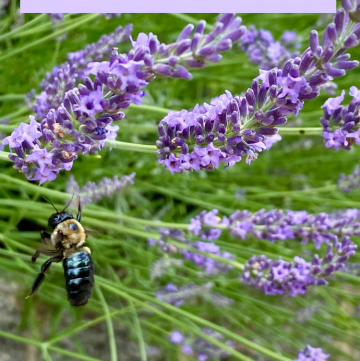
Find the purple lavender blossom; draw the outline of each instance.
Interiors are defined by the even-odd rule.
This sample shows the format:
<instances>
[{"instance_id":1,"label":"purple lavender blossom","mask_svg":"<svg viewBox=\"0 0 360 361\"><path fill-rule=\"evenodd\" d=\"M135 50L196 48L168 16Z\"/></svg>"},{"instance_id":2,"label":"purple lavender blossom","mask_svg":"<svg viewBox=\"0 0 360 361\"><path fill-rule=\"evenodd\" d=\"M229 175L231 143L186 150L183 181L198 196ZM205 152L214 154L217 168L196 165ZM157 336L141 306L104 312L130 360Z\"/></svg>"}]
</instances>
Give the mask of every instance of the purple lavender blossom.
<instances>
[{"instance_id":1,"label":"purple lavender blossom","mask_svg":"<svg viewBox=\"0 0 360 361\"><path fill-rule=\"evenodd\" d=\"M325 361L330 355L324 353L321 348L314 348L309 345L307 345L304 349L299 352L298 357L295 361Z\"/></svg>"},{"instance_id":2,"label":"purple lavender blossom","mask_svg":"<svg viewBox=\"0 0 360 361\"><path fill-rule=\"evenodd\" d=\"M349 93L353 98L348 107L341 105L344 99L345 91L343 90L340 96L333 98L329 98L322 107L324 108L324 116L319 120L324 129L323 136L326 140L325 144L327 148L333 148L337 150L341 148L348 150L350 150L352 144L360 144L360 133L359 129L360 113L360 91L354 86L352 86Z\"/></svg>"},{"instance_id":3,"label":"purple lavender blossom","mask_svg":"<svg viewBox=\"0 0 360 361\"><path fill-rule=\"evenodd\" d=\"M132 30L132 25L130 24L124 28L120 26L112 33L108 35L104 35L95 43L89 44L82 50L68 54L68 61L60 65L53 68L52 72L48 72L40 84L42 91L40 95L36 97L35 104L30 101L27 102L28 106L33 109L37 116L41 118L46 117L50 109L59 107L64 100L65 93L74 88L75 84L86 77L84 72L89 62L94 61L99 61L111 54L112 48L122 42L128 40ZM34 90L26 96L29 101L34 96Z\"/></svg>"},{"instance_id":4,"label":"purple lavender blossom","mask_svg":"<svg viewBox=\"0 0 360 361\"><path fill-rule=\"evenodd\" d=\"M220 359L225 357L230 354L226 351L206 340L200 337L194 339L192 336L184 335L177 330L174 330L169 337L169 341L173 343L181 346L182 352L186 355L192 355L199 361L209 361L213 359ZM206 335L214 338L219 341L223 341L225 336L213 330L204 328L200 330ZM235 343L232 341L225 341L224 343L231 348L235 348Z\"/></svg>"},{"instance_id":5,"label":"purple lavender blossom","mask_svg":"<svg viewBox=\"0 0 360 361\"><path fill-rule=\"evenodd\" d=\"M344 237L341 242L338 242L337 237L333 241L333 245L329 244L325 255L322 259L315 255L311 262L307 262L303 259L299 257L295 257L293 262L288 262L281 260L272 260L263 255L258 257L254 256L250 258L244 267L244 271L241 277L241 281L263 291L267 295L285 294L287 293L291 296L295 296L299 294L304 294L310 286L318 285L319 286L328 284L326 279L336 271L342 269L350 256L354 254L357 247L348 237Z\"/></svg>"},{"instance_id":6,"label":"purple lavender blossom","mask_svg":"<svg viewBox=\"0 0 360 361\"><path fill-rule=\"evenodd\" d=\"M135 176L135 173L131 173L130 175L126 175L121 177L115 176L112 179L104 177L97 185L95 182L88 181L85 186L80 188L78 184L75 179L72 175L66 185L66 192L70 194L74 194L80 196L82 201L83 206L93 201L98 201L104 196L109 197L115 194L120 192L124 187L133 185L133 180Z\"/></svg>"},{"instance_id":7,"label":"purple lavender blossom","mask_svg":"<svg viewBox=\"0 0 360 361\"><path fill-rule=\"evenodd\" d=\"M269 70L275 67L283 66L288 59L295 58L300 53L296 50L301 47L301 39L297 37L296 33L291 31L285 31L282 35L279 41L275 41L272 35L269 31L262 29L258 30L252 25L246 32L243 37L240 45L242 50L246 52L249 57L249 60L259 65L259 68L263 70Z\"/></svg>"},{"instance_id":8,"label":"purple lavender blossom","mask_svg":"<svg viewBox=\"0 0 360 361\"><path fill-rule=\"evenodd\" d=\"M349 17L355 19L355 15L341 8L335 14L334 22L328 25L323 38L322 46L320 46L318 34L315 30L310 33L310 47L300 56L288 60L280 70L276 67L268 71L260 70L260 76L254 79L251 87L246 91L245 96L233 96L229 91L202 107L197 105L190 111L170 112L160 123L158 128L159 138L156 143L158 148L159 162L173 173L180 173L184 170L212 170L218 167L220 162L227 163L227 167L232 166L246 155L246 161L249 165L265 147L266 138L278 133L278 127L286 123L288 114L298 115L305 102L318 96L321 86L338 77L344 76L347 71L358 66L359 61L349 61L350 55L345 53L347 49L359 45L360 25L349 23ZM353 130L345 132L341 129L333 134L327 130L326 135L330 146L337 145L340 139L346 144L356 142L360 144L359 134ZM270 33L262 30L261 37L271 42L272 38ZM351 91L356 100L358 92L356 88ZM353 125L352 117L347 127Z\"/></svg>"},{"instance_id":9,"label":"purple lavender blossom","mask_svg":"<svg viewBox=\"0 0 360 361\"><path fill-rule=\"evenodd\" d=\"M354 169L352 173L348 175L343 174L340 174L337 184L338 188L342 191L346 193L350 193L351 192L355 189L360 188L360 168L358 164Z\"/></svg>"},{"instance_id":10,"label":"purple lavender blossom","mask_svg":"<svg viewBox=\"0 0 360 361\"><path fill-rule=\"evenodd\" d=\"M244 239L251 235L259 239L266 239L272 242L289 239L300 239L303 243L307 243L311 239L318 250L323 243L328 243L334 240L338 236L347 236L360 235L360 212L356 209L349 209L332 214L320 213L316 215L309 214L305 211L292 211L272 210L267 212L263 209L253 213L246 210L237 211L228 218L224 216L223 220L219 217L218 223L209 225L204 222L203 217L197 217L191 221L188 230L197 235L211 231L211 226L216 227L218 238L221 234L221 229L228 229L231 234L237 238Z\"/></svg>"},{"instance_id":11,"label":"purple lavender blossom","mask_svg":"<svg viewBox=\"0 0 360 361\"><path fill-rule=\"evenodd\" d=\"M28 179L42 181L55 179L57 173L62 169L70 170L73 162L80 153L96 152L104 147L105 139L114 140L119 127L111 125L113 121L121 120L124 116L121 110L133 103L140 105L142 96L146 93L141 89L158 75L189 79L191 75L186 68L202 67L208 63L220 60L220 53L231 48L232 44L240 39L246 29L241 24L241 19L229 14L221 15L210 34L204 35L205 22L201 20L191 40L192 25L186 26L180 34L176 43L168 45L160 43L155 35L140 33L136 41L132 40L133 49L126 54L118 54L117 50L113 49L110 56L110 61L92 62L86 64L88 55L100 58L107 52L103 49L98 52L99 43L103 46L114 39L106 37L93 46L89 46L86 50L70 54L68 63L61 69L55 69L46 80L46 90L37 100L37 114L46 115L35 127L40 139L25 140L23 134L25 125L21 125L11 136L6 138L11 149L15 148L17 155L10 155L10 159L15 162L15 167L27 175ZM52 166L44 168L34 158L30 167L25 158L33 152L35 144L53 156ZM218 151L215 149L204 155L204 161L209 167L218 164ZM94 75L94 77L85 77L84 83L74 87L75 82L79 75L76 71L85 67L85 75ZM62 103L55 109L48 109L54 103ZM49 93L53 96L49 101Z\"/></svg>"},{"instance_id":12,"label":"purple lavender blossom","mask_svg":"<svg viewBox=\"0 0 360 361\"><path fill-rule=\"evenodd\" d=\"M221 231L220 229L211 228L211 226L216 226L220 224L228 225L229 223L226 217L223 218L223 220L217 216L218 210L216 209L209 212L203 211L197 216L191 219L191 223L188 229L197 236L200 236L202 239L211 240L219 238ZM208 229L202 229L202 226L208 226Z\"/></svg>"}]
</instances>

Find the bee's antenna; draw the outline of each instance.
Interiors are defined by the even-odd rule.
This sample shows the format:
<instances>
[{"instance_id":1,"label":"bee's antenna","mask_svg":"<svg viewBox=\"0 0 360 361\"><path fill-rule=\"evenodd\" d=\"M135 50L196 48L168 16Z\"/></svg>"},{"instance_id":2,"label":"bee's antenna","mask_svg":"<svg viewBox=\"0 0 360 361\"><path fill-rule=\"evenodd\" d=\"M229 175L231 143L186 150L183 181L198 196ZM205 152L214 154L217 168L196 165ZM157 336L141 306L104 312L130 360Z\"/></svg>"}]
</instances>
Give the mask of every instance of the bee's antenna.
<instances>
[{"instance_id":1,"label":"bee's antenna","mask_svg":"<svg viewBox=\"0 0 360 361\"><path fill-rule=\"evenodd\" d=\"M47 198L43 197L42 198L52 205L56 211L58 213L59 213L57 209L52 202L50 202Z\"/></svg>"},{"instance_id":2,"label":"bee's antenna","mask_svg":"<svg viewBox=\"0 0 360 361\"><path fill-rule=\"evenodd\" d=\"M68 208L71 203L73 199L75 194L73 194L71 199L63 210L62 212L63 212L67 209L65 208Z\"/></svg>"}]
</instances>

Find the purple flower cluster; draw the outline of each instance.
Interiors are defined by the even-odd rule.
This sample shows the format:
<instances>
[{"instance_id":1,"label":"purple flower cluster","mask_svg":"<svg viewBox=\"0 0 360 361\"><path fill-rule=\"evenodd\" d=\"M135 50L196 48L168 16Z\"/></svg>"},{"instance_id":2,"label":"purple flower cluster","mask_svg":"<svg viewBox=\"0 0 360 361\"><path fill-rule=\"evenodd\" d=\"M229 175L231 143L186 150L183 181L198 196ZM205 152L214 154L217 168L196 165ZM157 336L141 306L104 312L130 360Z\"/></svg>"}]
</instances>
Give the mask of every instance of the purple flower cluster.
<instances>
[{"instance_id":1,"label":"purple flower cluster","mask_svg":"<svg viewBox=\"0 0 360 361\"><path fill-rule=\"evenodd\" d=\"M325 361L330 355L323 352L321 348L314 348L309 345L307 345L304 349L299 352L298 357L295 361Z\"/></svg>"},{"instance_id":2,"label":"purple flower cluster","mask_svg":"<svg viewBox=\"0 0 360 361\"><path fill-rule=\"evenodd\" d=\"M160 43L155 35L140 33L136 41L132 41L133 48L126 54L118 54L116 49L112 49L109 61L87 63L84 75L94 75L94 77L85 77L84 83L72 88L79 75L75 73L78 68L85 67L89 57L102 57L106 51L98 51L100 45L106 45L114 39L107 37L85 50L69 55L69 63L65 64L59 73L57 79L53 78L54 72L45 80L47 86L41 101L39 114L46 112L49 108L48 94L53 94L60 104L56 110L52 108L47 112L40 125L33 119L30 127L33 132L29 138L23 134L29 126L22 123L6 141L17 154L9 157L16 163L15 167L27 175L29 180L40 180L40 184L47 180L53 180L61 169L69 170L79 153L95 152L103 147L106 139L114 140L119 126L112 126L112 122L122 119L125 115L120 111L133 103L141 105L141 97L145 94L142 89L158 74L165 76L177 77L189 79L191 77L186 67L203 67L209 62L221 60L220 53L231 48L232 44L240 39L245 30L241 23L241 19L230 14L220 15L210 34L204 35L205 22L201 20L191 39L190 36L194 25L188 25L183 29L175 43L167 45ZM123 33L128 36L126 28ZM62 86L58 86L62 80Z\"/></svg>"},{"instance_id":3,"label":"purple flower cluster","mask_svg":"<svg viewBox=\"0 0 360 361\"><path fill-rule=\"evenodd\" d=\"M248 163L257 158L257 153L266 148L265 142L267 137L277 134L278 127L286 123L288 115L292 113L296 115L302 108L305 100L313 99L319 95L320 87L334 78L344 76L346 71L358 67L358 61L349 61L350 55L344 54L347 49L355 46L359 43L360 31L360 24L353 25L349 20L351 14L340 8L334 18L334 22L327 26L323 39L322 46L319 45L318 33L314 30L310 36L310 47L300 56L293 59L289 59L281 69L275 68L268 71L260 70L260 76L254 79L251 87L246 92L244 96L234 96L229 92L215 99L209 104L205 103L203 107L196 105L194 109L190 111L184 110L176 112L170 112L160 123L158 128L159 138L156 143L158 149L159 163L164 165L172 174L180 173L184 170L212 170L219 167L219 162L225 162L230 167L246 156Z\"/></svg>"},{"instance_id":4,"label":"purple flower cluster","mask_svg":"<svg viewBox=\"0 0 360 361\"><path fill-rule=\"evenodd\" d=\"M360 144L360 132L359 128L360 114L360 90L353 86L352 86L349 93L353 98L348 107L342 106L341 104L344 99L345 91L343 90L341 95L337 97L328 99L322 107L324 110L324 116L319 120L324 129L323 136L326 140L325 144L327 148L333 148L337 150L341 148L349 150L351 149L351 145L356 144Z\"/></svg>"},{"instance_id":5,"label":"purple flower cluster","mask_svg":"<svg viewBox=\"0 0 360 361\"><path fill-rule=\"evenodd\" d=\"M340 174L337 184L338 188L342 191L346 193L349 193L356 189L360 188L360 168L358 164L354 169L352 173L350 175Z\"/></svg>"},{"instance_id":6,"label":"purple flower cluster","mask_svg":"<svg viewBox=\"0 0 360 361\"><path fill-rule=\"evenodd\" d=\"M195 339L191 337L184 335L177 330L174 330L171 334L169 338L170 342L180 345L182 352L186 355L192 355L199 361L208 361L214 359L220 359L225 357L230 354L226 351L206 340L200 337ZM200 330L205 334L212 337L219 341L223 341L225 336L213 330L204 328ZM235 347L235 343L232 341L225 341L225 344L233 349Z\"/></svg>"},{"instance_id":7,"label":"purple flower cluster","mask_svg":"<svg viewBox=\"0 0 360 361\"><path fill-rule=\"evenodd\" d=\"M191 283L180 288L173 284L169 284L155 292L156 297L160 300L178 307L182 305L186 301L195 297L200 297L205 300L209 300L214 306L219 307L231 306L234 300L219 294L210 292L213 285L211 282L202 285L198 285Z\"/></svg>"},{"instance_id":8,"label":"purple flower cluster","mask_svg":"<svg viewBox=\"0 0 360 361\"><path fill-rule=\"evenodd\" d=\"M212 218L214 211L208 212L202 211L198 217L192 219L188 228L191 232L204 238L209 234L221 236L221 229L227 228L232 235L239 238L244 239L251 235L259 239L266 239L273 243L278 240L295 239L299 239L305 244L311 239L319 249L322 243L329 243L338 237L345 236L360 235L360 211L356 209L349 209L337 212L333 214L321 213L314 215L309 214L305 211L275 210L266 211L263 209L253 213L246 210L241 211L237 211L228 218L224 216L222 219L220 217Z\"/></svg>"},{"instance_id":9,"label":"purple flower cluster","mask_svg":"<svg viewBox=\"0 0 360 361\"><path fill-rule=\"evenodd\" d=\"M161 233L161 237L159 241L154 239L149 239L148 242L150 246L157 244L159 244L162 250L167 253L174 253L179 252L178 248L170 243L166 242L167 237L183 243L199 251L216 255L226 260L234 260L235 256L228 252L220 250L220 247L210 242L197 241L193 242L185 238L185 234L183 231L174 229L168 229L158 228ZM220 272L225 272L233 268L232 266L204 255L192 252L192 251L183 249L181 250L182 254L185 259L193 262L197 266L204 269L205 273L212 275L218 274Z\"/></svg>"},{"instance_id":10,"label":"purple flower cluster","mask_svg":"<svg viewBox=\"0 0 360 361\"><path fill-rule=\"evenodd\" d=\"M275 41L271 32L263 29L258 30L253 26L251 26L244 35L240 44L242 50L246 52L251 62L258 64L260 69L265 70L269 70L275 67L282 67L288 59L295 58L299 53L297 50L301 47L301 40L297 37L295 32L289 31L285 31L282 35L279 41Z\"/></svg>"},{"instance_id":11,"label":"purple flower cluster","mask_svg":"<svg viewBox=\"0 0 360 361\"><path fill-rule=\"evenodd\" d=\"M133 185L133 180L135 176L135 173L131 173L133 174L122 176L119 180L119 176L114 176L112 179L105 177L97 184L94 182L88 181L85 186L80 188L74 177L72 175L66 185L66 192L70 194L80 195L82 201L82 205L85 205L91 202L96 200L100 200L103 196L110 197L117 193L119 193L124 187Z\"/></svg>"},{"instance_id":12,"label":"purple flower cluster","mask_svg":"<svg viewBox=\"0 0 360 361\"><path fill-rule=\"evenodd\" d=\"M299 257L295 257L293 262L288 262L281 260L275 260L269 259L264 255L256 257L256 256L251 257L245 265L243 273L241 277L242 282L246 283L253 286L258 289L262 289L266 295L286 294L287 293L291 296L295 296L306 292L309 286L318 285L318 286L327 284L326 278L330 276L336 271L342 269L350 256L354 254L357 247L348 237L344 237L339 243L336 237L333 241L333 245L329 244L325 255L322 259L315 255L310 263Z\"/></svg>"},{"instance_id":13,"label":"purple flower cluster","mask_svg":"<svg viewBox=\"0 0 360 361\"><path fill-rule=\"evenodd\" d=\"M27 99L28 106L32 108L39 118L45 117L50 110L58 108L64 100L65 93L74 88L76 83L85 78L85 70L89 62L94 61L99 61L111 54L113 47L120 43L129 39L132 29L131 23L124 28L120 26L112 33L108 35L104 35L95 43L89 44L82 50L68 54L68 61L59 66L55 66L52 72L48 72L40 84L42 91L40 95L36 97L35 104L30 103L35 93L34 90L28 94Z\"/></svg>"}]
</instances>

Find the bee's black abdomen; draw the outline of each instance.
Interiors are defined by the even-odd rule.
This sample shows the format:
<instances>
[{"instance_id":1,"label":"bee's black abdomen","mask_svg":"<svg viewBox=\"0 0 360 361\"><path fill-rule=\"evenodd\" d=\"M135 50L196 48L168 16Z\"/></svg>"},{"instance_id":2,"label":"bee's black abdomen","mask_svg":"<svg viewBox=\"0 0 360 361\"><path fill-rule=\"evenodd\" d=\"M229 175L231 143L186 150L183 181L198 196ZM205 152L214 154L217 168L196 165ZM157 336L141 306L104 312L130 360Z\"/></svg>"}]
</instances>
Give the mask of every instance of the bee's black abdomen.
<instances>
[{"instance_id":1,"label":"bee's black abdomen","mask_svg":"<svg viewBox=\"0 0 360 361\"><path fill-rule=\"evenodd\" d=\"M66 281L66 287L69 301L72 306L81 306L86 304L91 295L92 290L94 283L94 268L92 258L86 251L82 251L77 253L73 254L68 257L63 261L64 273Z\"/></svg>"}]
</instances>

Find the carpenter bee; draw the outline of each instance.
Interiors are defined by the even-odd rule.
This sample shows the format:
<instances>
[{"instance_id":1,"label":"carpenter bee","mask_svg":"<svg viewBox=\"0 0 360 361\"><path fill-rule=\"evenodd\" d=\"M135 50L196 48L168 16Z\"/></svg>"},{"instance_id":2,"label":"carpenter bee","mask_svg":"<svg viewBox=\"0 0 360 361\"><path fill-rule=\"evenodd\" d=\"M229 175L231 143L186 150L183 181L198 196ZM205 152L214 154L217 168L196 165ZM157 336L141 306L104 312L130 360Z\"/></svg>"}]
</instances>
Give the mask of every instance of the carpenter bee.
<instances>
[{"instance_id":1,"label":"carpenter bee","mask_svg":"<svg viewBox=\"0 0 360 361\"><path fill-rule=\"evenodd\" d=\"M86 241L87 235L85 230L80 222L81 218L81 203L79 196L78 201L78 212L75 220L72 213L64 211L70 204L72 199L60 213L53 204L45 198L55 209L56 213L52 214L48 220L48 224L53 230L52 235L41 230L41 238L43 244L52 246L56 249L38 249L32 257L32 262L36 261L40 254L44 254L52 257L43 264L39 273L33 284L29 297L37 291L45 277L45 273L50 267L52 262L58 262L63 261L63 266L69 303L73 306L83 306L89 301L94 283L94 268L90 249L84 245Z\"/></svg>"}]
</instances>

